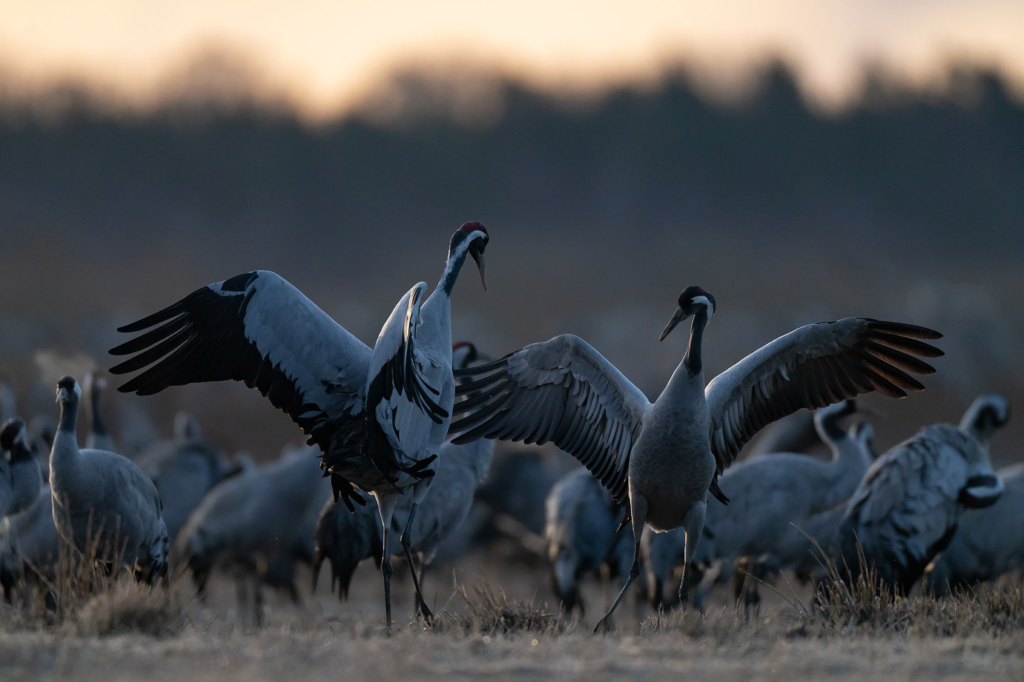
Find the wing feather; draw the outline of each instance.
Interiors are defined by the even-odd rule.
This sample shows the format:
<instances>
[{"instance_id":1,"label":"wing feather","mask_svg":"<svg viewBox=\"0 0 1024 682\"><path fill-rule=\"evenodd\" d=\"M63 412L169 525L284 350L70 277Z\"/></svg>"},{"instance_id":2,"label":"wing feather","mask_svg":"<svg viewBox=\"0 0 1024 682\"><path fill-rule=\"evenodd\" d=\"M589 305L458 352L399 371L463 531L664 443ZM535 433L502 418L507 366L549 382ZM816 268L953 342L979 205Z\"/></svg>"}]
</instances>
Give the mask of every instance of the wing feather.
<instances>
[{"instance_id":1,"label":"wing feather","mask_svg":"<svg viewBox=\"0 0 1024 682\"><path fill-rule=\"evenodd\" d=\"M931 374L935 369L915 356L931 358L944 355L941 350L923 341L941 338L941 334L920 326L858 318L847 319L804 326L766 345L714 379L706 388L706 398L711 420L710 440L720 474L731 464L742 447L764 426L802 408L817 409L873 390L894 398L903 398L911 391L923 391L924 385L909 373Z\"/></svg>"},{"instance_id":2,"label":"wing feather","mask_svg":"<svg viewBox=\"0 0 1024 682\"><path fill-rule=\"evenodd\" d=\"M628 493L627 479L629 454L640 432L642 418L650 406L648 399L610 363L583 340L571 335L563 335L546 342L531 345L496 362L455 372L457 379L473 379L457 388L456 394L473 396L456 403L452 414L459 417L449 428L455 443L465 443L483 437L543 444L550 441L579 459L611 492L616 503L624 501Z\"/></svg>"},{"instance_id":3,"label":"wing feather","mask_svg":"<svg viewBox=\"0 0 1024 682\"><path fill-rule=\"evenodd\" d=\"M236 380L258 389L276 407L285 411L325 453L336 439L346 442L361 430L363 396L371 353L370 349L344 329L283 278L270 271L253 271L201 288L171 306L118 329L123 334L150 330L110 350L112 356L135 355L110 369L113 375L145 370L118 388L122 392L152 395L172 386L214 381Z\"/></svg>"}]
</instances>

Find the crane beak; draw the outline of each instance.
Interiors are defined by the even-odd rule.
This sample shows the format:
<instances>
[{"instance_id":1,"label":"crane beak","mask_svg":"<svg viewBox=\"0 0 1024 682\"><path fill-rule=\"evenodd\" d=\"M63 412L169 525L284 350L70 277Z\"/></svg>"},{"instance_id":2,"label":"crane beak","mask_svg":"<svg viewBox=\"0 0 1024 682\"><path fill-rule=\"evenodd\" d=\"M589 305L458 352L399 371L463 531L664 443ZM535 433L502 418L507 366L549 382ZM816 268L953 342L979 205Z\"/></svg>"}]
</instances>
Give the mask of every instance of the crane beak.
<instances>
[{"instance_id":1,"label":"crane beak","mask_svg":"<svg viewBox=\"0 0 1024 682\"><path fill-rule=\"evenodd\" d=\"M56 394L56 403L64 402L69 400L69 396L68 392L66 388L59 388Z\"/></svg>"},{"instance_id":2,"label":"crane beak","mask_svg":"<svg viewBox=\"0 0 1024 682\"><path fill-rule=\"evenodd\" d=\"M475 249L471 249L470 254L476 263L479 271L481 282L485 292L487 289L485 274L485 260L483 252Z\"/></svg>"},{"instance_id":3,"label":"crane beak","mask_svg":"<svg viewBox=\"0 0 1024 682\"><path fill-rule=\"evenodd\" d=\"M679 323L686 319L690 315L680 307L678 307L667 325L664 329L659 338L659 342L663 341Z\"/></svg>"}]
</instances>

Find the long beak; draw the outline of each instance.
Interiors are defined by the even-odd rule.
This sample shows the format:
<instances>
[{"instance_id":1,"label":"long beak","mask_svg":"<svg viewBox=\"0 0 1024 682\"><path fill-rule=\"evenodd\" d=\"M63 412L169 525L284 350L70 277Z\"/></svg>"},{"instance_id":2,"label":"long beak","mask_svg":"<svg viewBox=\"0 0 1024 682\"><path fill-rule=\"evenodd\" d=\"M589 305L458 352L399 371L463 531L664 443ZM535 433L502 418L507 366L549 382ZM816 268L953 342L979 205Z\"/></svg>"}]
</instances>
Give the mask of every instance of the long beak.
<instances>
[{"instance_id":1,"label":"long beak","mask_svg":"<svg viewBox=\"0 0 1024 682\"><path fill-rule=\"evenodd\" d=\"M663 341L680 322L686 319L689 315L680 307L678 307L667 325L664 329L659 338L659 342Z\"/></svg>"},{"instance_id":2,"label":"long beak","mask_svg":"<svg viewBox=\"0 0 1024 682\"><path fill-rule=\"evenodd\" d=\"M477 265L479 271L481 282L485 292L487 289L485 274L485 260L483 252L470 252Z\"/></svg>"},{"instance_id":3,"label":"long beak","mask_svg":"<svg viewBox=\"0 0 1024 682\"><path fill-rule=\"evenodd\" d=\"M67 389L61 388L57 391L56 398L56 402L66 401L68 398L68 394Z\"/></svg>"}]
</instances>

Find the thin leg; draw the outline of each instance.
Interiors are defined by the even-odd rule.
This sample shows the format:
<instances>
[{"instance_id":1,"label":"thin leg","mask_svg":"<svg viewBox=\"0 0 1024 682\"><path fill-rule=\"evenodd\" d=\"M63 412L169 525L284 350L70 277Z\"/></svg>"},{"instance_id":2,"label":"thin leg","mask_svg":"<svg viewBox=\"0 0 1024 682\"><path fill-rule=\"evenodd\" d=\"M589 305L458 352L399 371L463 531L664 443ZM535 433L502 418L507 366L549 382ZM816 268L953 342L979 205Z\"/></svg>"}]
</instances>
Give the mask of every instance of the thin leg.
<instances>
[{"instance_id":1,"label":"thin leg","mask_svg":"<svg viewBox=\"0 0 1024 682\"><path fill-rule=\"evenodd\" d=\"M397 496L390 496L378 493L374 493L377 500L379 512L383 528L383 534L382 541L383 551L381 565L381 570L384 582L385 605L386 611L386 627L390 634L392 620L391 597L391 579L393 572L390 560L390 553L388 547L388 534L397 500Z\"/></svg>"},{"instance_id":2,"label":"thin leg","mask_svg":"<svg viewBox=\"0 0 1024 682\"><path fill-rule=\"evenodd\" d=\"M433 615L428 607L422 594L419 578L417 574L416 563L412 553L410 535L414 517L419 504L415 501L411 507L405 529L401 537L401 544L405 553L410 569L416 593L419 610L425 620L428 624L432 623Z\"/></svg>"},{"instance_id":3,"label":"thin leg","mask_svg":"<svg viewBox=\"0 0 1024 682\"><path fill-rule=\"evenodd\" d=\"M620 602L634 580L640 575L641 540L648 507L647 502L642 496L630 493L630 500L634 541L634 555L632 565L626 580L620 592L608 612L598 623L593 630L595 634L603 627L607 627L611 617Z\"/></svg>"},{"instance_id":4,"label":"thin leg","mask_svg":"<svg viewBox=\"0 0 1024 682\"><path fill-rule=\"evenodd\" d=\"M240 573L236 579L236 592L239 608L239 616L245 623L249 607L248 578Z\"/></svg>"},{"instance_id":5,"label":"thin leg","mask_svg":"<svg viewBox=\"0 0 1024 682\"><path fill-rule=\"evenodd\" d=\"M678 593L681 608L685 608L688 601L688 597L690 573L690 565L693 560L703 529L707 503L705 497L688 511L684 519L683 526L685 534L683 573Z\"/></svg>"},{"instance_id":6,"label":"thin leg","mask_svg":"<svg viewBox=\"0 0 1024 682\"><path fill-rule=\"evenodd\" d=\"M253 594L253 601L255 621L256 624L261 630L264 626L263 597L263 588L264 580L257 578L254 585Z\"/></svg>"}]
</instances>

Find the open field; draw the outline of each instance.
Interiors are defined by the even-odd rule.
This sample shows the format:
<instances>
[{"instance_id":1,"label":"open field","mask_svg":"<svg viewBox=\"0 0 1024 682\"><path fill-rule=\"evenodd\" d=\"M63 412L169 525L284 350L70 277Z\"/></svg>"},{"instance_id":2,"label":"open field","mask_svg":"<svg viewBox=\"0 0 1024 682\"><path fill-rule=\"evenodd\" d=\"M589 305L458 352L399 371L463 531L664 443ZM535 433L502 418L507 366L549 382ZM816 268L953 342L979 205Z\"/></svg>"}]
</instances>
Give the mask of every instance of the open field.
<instances>
[{"instance_id":1,"label":"open field","mask_svg":"<svg viewBox=\"0 0 1024 682\"><path fill-rule=\"evenodd\" d=\"M427 593L439 608L452 593L452 570L461 584L435 631L409 623L411 586L407 580L396 584L396 621L406 623L389 638L384 633L379 575L365 562L355 577L349 602L339 603L327 592L325 574L315 597L296 608L279 595L269 595L262 629L237 607L233 586L224 578L217 581L206 604L188 598L183 612L166 623L166 631L156 636L132 632L96 636L98 623L82 617L46 629L20 621L10 610L3 611L3 635L0 639L0 675L4 680L43 679L115 680L144 679L240 680L471 679L484 675L497 679L649 679L708 679L905 680L1020 679L1024 669L1024 616L1018 591L1015 606L1002 611L950 601L937 604L933 613L880 627L868 623L835 629L811 617L802 618L786 600L807 601L807 591L780 580L774 593L765 589L765 609L757 620L747 624L729 603L730 590L719 588L706 615L691 613L658 617L628 601L620 611L616 633L593 636L588 631L612 592L592 583L586 593L590 610L582 620L557 620L543 567L508 563L478 552L428 576ZM509 614L535 614L535 629L518 629L516 624L499 625L477 588L487 584L493 596L503 589L509 600Z\"/></svg>"}]
</instances>

